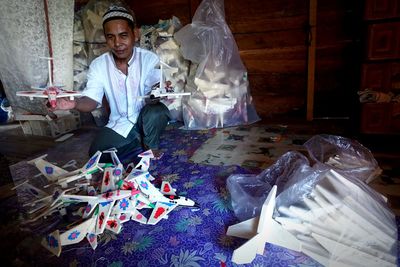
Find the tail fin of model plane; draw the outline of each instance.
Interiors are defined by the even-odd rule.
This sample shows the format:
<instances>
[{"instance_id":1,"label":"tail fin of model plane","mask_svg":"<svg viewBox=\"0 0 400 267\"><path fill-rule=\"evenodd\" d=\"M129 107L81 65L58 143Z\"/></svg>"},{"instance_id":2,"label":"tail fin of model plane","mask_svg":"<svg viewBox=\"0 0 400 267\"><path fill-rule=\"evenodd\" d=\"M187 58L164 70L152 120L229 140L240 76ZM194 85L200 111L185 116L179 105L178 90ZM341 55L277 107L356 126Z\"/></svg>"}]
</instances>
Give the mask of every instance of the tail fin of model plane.
<instances>
[{"instance_id":1,"label":"tail fin of model plane","mask_svg":"<svg viewBox=\"0 0 400 267\"><path fill-rule=\"evenodd\" d=\"M176 195L176 189L173 188L169 182L165 181L163 181L161 185L160 192L165 195Z\"/></svg>"},{"instance_id":2,"label":"tail fin of model plane","mask_svg":"<svg viewBox=\"0 0 400 267\"><path fill-rule=\"evenodd\" d=\"M101 157L102 152L98 151L97 151L80 170L84 173L89 173L96 170L100 168L99 165L99 161Z\"/></svg>"}]
</instances>

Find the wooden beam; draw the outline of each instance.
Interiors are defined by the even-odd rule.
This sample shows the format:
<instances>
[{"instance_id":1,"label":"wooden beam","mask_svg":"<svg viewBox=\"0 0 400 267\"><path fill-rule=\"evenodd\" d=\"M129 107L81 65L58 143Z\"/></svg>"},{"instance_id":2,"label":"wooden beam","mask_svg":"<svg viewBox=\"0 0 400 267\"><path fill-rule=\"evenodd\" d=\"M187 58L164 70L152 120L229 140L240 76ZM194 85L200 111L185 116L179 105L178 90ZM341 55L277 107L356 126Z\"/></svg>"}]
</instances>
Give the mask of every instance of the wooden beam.
<instances>
[{"instance_id":1,"label":"wooden beam","mask_svg":"<svg viewBox=\"0 0 400 267\"><path fill-rule=\"evenodd\" d=\"M316 40L317 6L317 0L310 0L309 13L309 37L308 58L308 62L307 93L307 120L312 121L314 117L313 115L314 109L314 98L315 76L315 64L316 44Z\"/></svg>"}]
</instances>

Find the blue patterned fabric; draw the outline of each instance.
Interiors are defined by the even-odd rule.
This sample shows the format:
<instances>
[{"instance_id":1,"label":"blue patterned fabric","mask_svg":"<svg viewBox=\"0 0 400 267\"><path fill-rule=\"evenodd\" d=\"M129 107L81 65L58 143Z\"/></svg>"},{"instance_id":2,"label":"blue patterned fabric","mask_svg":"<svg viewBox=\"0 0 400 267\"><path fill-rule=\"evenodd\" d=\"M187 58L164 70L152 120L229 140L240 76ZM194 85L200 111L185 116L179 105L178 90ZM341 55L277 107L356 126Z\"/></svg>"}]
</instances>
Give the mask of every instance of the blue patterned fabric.
<instances>
[{"instance_id":1,"label":"blue patterned fabric","mask_svg":"<svg viewBox=\"0 0 400 267\"><path fill-rule=\"evenodd\" d=\"M119 235L106 231L100 236L99 244L96 250L92 249L86 240L75 245L65 246L59 258L52 256L48 253L41 258L42 266L50 264L61 266L168 266L180 267L187 266L238 266L230 261L234 250L247 240L227 236L226 231L229 226L238 222L230 206L230 200L225 184L227 177L233 173L259 173L260 170L250 170L235 166L216 166L196 164L189 162L189 158L201 144L213 135L213 131L186 131L174 128L167 131L163 136L160 148L165 152L164 156L160 160L152 161L152 165L149 171L157 179L153 182L158 185L164 180L171 182L172 186L177 189L178 194L187 196L195 201L200 205L200 209L196 211L186 208L177 208L169 214L169 218L161 220L157 225L145 225L132 221L123 224L123 229ZM246 266L322 266L303 254L269 244L267 244L263 255L257 255L254 261Z\"/></svg>"}]
</instances>

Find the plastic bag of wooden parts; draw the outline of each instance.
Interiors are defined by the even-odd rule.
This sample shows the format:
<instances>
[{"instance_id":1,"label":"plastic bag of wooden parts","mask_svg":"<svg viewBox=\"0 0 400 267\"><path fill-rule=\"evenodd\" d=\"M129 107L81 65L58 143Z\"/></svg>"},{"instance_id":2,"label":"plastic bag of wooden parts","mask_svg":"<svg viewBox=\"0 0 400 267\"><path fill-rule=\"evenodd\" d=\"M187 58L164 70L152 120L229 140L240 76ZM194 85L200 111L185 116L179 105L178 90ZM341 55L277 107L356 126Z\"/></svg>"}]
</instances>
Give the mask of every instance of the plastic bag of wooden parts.
<instances>
[{"instance_id":1,"label":"plastic bag of wooden parts","mask_svg":"<svg viewBox=\"0 0 400 267\"><path fill-rule=\"evenodd\" d=\"M276 209L273 218L300 241L302 252L325 266L396 266L397 256L397 227L394 215L388 207L385 198L359 179L346 176L325 167L320 169L314 164L314 175L307 175L307 173L296 178L297 182L286 188L276 199Z\"/></svg>"},{"instance_id":2,"label":"plastic bag of wooden parts","mask_svg":"<svg viewBox=\"0 0 400 267\"><path fill-rule=\"evenodd\" d=\"M191 129L201 129L226 127L253 123L259 119L252 102L247 77L247 71L241 60L236 43L230 30L225 21L224 6L224 0L203 0L196 11L191 24L185 26L175 34L176 41L180 44L183 57L198 65L193 80L188 82L186 91L192 91L191 97L183 100L183 115L185 127Z\"/></svg>"},{"instance_id":3,"label":"plastic bag of wooden parts","mask_svg":"<svg viewBox=\"0 0 400 267\"><path fill-rule=\"evenodd\" d=\"M315 163L332 169L348 177L353 177L365 182L368 183L378 176L381 172L377 162L370 151L356 140L349 139L344 137L332 135L316 135L309 139L304 145L307 149L310 157Z\"/></svg>"},{"instance_id":4,"label":"plastic bag of wooden parts","mask_svg":"<svg viewBox=\"0 0 400 267\"><path fill-rule=\"evenodd\" d=\"M227 188L230 194L232 207L237 218L242 221L258 216L261 212L262 206L270 191L273 185L278 185L278 190L282 191L284 189L288 186L288 181L294 182L297 180L291 177L296 176L309 168L309 161L305 156L298 152L287 152L282 156L272 165L257 175L241 174L234 174L229 176L227 180Z\"/></svg>"}]
</instances>

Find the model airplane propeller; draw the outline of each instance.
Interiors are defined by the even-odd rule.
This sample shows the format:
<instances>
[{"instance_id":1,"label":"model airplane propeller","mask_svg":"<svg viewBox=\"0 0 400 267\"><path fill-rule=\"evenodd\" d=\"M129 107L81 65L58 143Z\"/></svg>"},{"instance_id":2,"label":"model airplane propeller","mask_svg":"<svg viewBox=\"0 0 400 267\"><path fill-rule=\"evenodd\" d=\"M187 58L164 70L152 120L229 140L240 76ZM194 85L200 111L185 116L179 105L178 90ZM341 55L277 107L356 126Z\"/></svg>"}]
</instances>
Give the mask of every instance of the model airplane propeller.
<instances>
[{"instance_id":1,"label":"model airplane propeller","mask_svg":"<svg viewBox=\"0 0 400 267\"><path fill-rule=\"evenodd\" d=\"M15 95L20 96L29 97L31 101L34 98L48 98L49 103L52 108L56 108L56 98L67 97L72 100L76 97L83 95L79 92L68 90L63 90L60 85L54 85L52 80L51 61L54 58L44 57L40 57L48 60L48 64L49 82L47 86L42 88L40 87L36 87L32 86L31 88L36 90L18 91Z\"/></svg>"}]
</instances>

